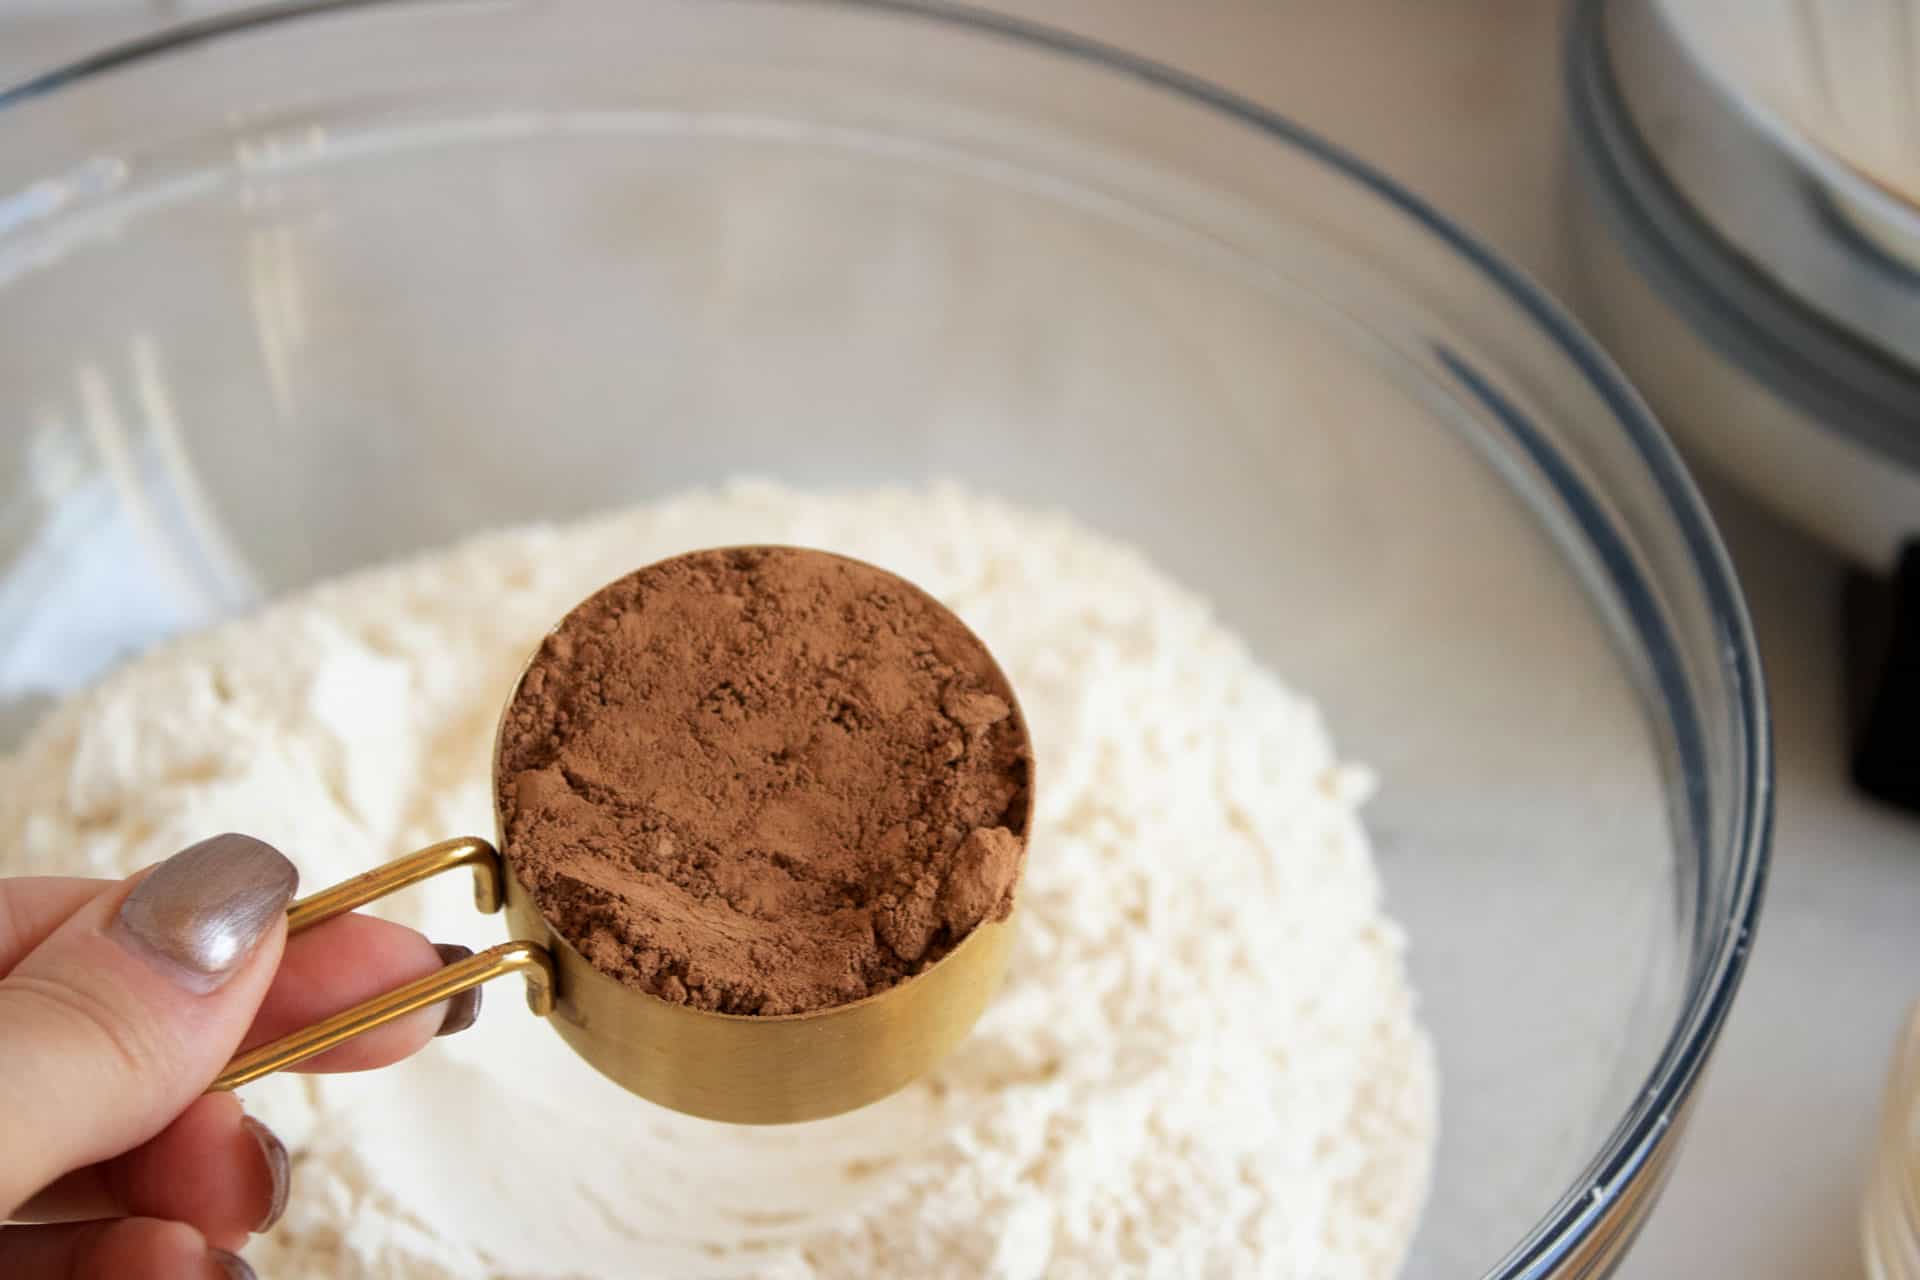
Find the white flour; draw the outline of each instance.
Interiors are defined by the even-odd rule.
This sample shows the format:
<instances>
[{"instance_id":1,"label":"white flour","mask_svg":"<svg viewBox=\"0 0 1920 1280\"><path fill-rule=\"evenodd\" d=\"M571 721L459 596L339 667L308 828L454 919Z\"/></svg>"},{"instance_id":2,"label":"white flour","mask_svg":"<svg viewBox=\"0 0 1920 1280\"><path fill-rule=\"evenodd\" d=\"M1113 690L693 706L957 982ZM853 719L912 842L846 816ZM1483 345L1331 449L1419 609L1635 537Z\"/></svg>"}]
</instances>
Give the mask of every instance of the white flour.
<instances>
[{"instance_id":1,"label":"white flour","mask_svg":"<svg viewBox=\"0 0 1920 1280\"><path fill-rule=\"evenodd\" d=\"M0 873L124 873L211 832L235 828L274 841L299 863L311 890L422 842L492 828L487 762L494 719L520 662L542 631L595 586L642 563L699 546L762 541L808 544L864 557L920 583L957 609L989 642L1017 686L1037 738L1039 809L1009 982L972 1037L931 1076L888 1101L830 1121L773 1129L729 1128L664 1112L602 1081L498 984L477 1027L392 1070L360 1077L274 1078L252 1086L247 1100L298 1152L288 1218L248 1252L273 1277L675 1276L1385 1276L1399 1265L1423 1197L1435 1140L1435 1072L1357 812L1368 775L1337 760L1315 709L1260 668L1203 605L1129 551L1070 523L948 490L823 497L754 486L691 496L569 527L510 531L331 583L143 658L61 708L0 771ZM471 914L465 883L413 889L389 910L438 939L488 946L502 926Z\"/></svg>"}]
</instances>

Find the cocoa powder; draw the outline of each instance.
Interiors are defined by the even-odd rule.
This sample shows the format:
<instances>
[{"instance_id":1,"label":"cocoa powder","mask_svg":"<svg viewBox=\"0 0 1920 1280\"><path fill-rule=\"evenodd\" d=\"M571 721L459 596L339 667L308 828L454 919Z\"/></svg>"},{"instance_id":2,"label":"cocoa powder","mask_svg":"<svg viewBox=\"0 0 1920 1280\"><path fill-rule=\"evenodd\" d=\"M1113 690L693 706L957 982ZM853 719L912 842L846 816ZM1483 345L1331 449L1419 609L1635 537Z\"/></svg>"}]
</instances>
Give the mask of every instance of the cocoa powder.
<instances>
[{"instance_id":1,"label":"cocoa powder","mask_svg":"<svg viewBox=\"0 0 1920 1280\"><path fill-rule=\"evenodd\" d=\"M936 962L984 920L1006 918L1024 856L1030 812L1030 749L1026 728L1007 682L979 640L937 601L894 575L846 558L793 548L759 547L692 553L645 568L604 588L568 614L535 655L502 722L496 773L507 861L549 922L600 971L666 1000L729 1013L771 1015L823 1009L880 991Z\"/></svg>"}]
</instances>

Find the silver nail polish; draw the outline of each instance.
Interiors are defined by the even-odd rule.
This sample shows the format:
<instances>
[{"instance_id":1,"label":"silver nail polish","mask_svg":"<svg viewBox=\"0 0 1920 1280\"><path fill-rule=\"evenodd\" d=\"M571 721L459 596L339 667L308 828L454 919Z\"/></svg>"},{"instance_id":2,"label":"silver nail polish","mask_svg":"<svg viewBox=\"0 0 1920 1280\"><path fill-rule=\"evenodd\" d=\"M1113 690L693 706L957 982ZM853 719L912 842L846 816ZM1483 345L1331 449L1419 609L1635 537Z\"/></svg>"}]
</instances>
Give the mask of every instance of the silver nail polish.
<instances>
[{"instance_id":1,"label":"silver nail polish","mask_svg":"<svg viewBox=\"0 0 1920 1280\"><path fill-rule=\"evenodd\" d=\"M270 845L248 836L229 833L206 839L172 856L144 877L124 901L111 930L158 963L177 983L200 994L221 987L285 910L298 884L298 874L291 862Z\"/></svg>"},{"instance_id":2,"label":"silver nail polish","mask_svg":"<svg viewBox=\"0 0 1920 1280\"><path fill-rule=\"evenodd\" d=\"M472 1026L479 1016L483 993L481 988L473 987L446 1001L446 1012L436 1036L448 1036L467 1029ZM433 944L444 966L471 957L475 952L462 944Z\"/></svg>"},{"instance_id":3,"label":"silver nail polish","mask_svg":"<svg viewBox=\"0 0 1920 1280\"><path fill-rule=\"evenodd\" d=\"M284 1214L287 1206L290 1188L290 1158L286 1147L272 1130L251 1116L242 1116L242 1125L258 1144L270 1176L271 1184L270 1204L259 1223L252 1228L253 1233L262 1233L274 1226Z\"/></svg>"},{"instance_id":4,"label":"silver nail polish","mask_svg":"<svg viewBox=\"0 0 1920 1280\"><path fill-rule=\"evenodd\" d=\"M220 1268L227 1280L258 1280L256 1272L243 1258L226 1250L214 1248L209 1250L209 1259Z\"/></svg>"},{"instance_id":5,"label":"silver nail polish","mask_svg":"<svg viewBox=\"0 0 1920 1280\"><path fill-rule=\"evenodd\" d=\"M227 1280L259 1280L252 1267L248 1267L248 1261L236 1253L228 1253L227 1249L207 1249L207 1261L220 1268L222 1276L227 1276Z\"/></svg>"}]
</instances>

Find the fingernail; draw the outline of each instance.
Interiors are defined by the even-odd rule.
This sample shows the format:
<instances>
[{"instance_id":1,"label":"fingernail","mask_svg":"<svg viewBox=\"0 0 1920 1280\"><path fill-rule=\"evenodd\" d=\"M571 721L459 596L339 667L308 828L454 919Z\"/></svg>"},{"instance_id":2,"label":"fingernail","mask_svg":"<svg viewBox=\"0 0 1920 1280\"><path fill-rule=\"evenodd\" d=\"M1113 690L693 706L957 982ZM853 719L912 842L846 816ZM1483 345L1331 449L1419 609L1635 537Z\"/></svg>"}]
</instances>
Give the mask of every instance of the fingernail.
<instances>
[{"instance_id":1,"label":"fingernail","mask_svg":"<svg viewBox=\"0 0 1920 1280\"><path fill-rule=\"evenodd\" d=\"M476 986L460 993L447 1001L446 1013L436 1036L447 1036L463 1031L473 1025L479 1015L482 998L482 989ZM439 943L433 945L445 966L472 956L474 950L463 945Z\"/></svg>"},{"instance_id":2,"label":"fingernail","mask_svg":"<svg viewBox=\"0 0 1920 1280\"><path fill-rule=\"evenodd\" d=\"M201 995L222 986L284 911L298 884L298 874L291 862L270 845L251 837L229 833L206 839L170 857L140 881L121 906L112 930L160 965L179 984Z\"/></svg>"},{"instance_id":3,"label":"fingernail","mask_svg":"<svg viewBox=\"0 0 1920 1280\"><path fill-rule=\"evenodd\" d=\"M256 1272L243 1258L227 1250L214 1248L209 1250L209 1258L220 1270L227 1280L257 1280Z\"/></svg>"},{"instance_id":4,"label":"fingernail","mask_svg":"<svg viewBox=\"0 0 1920 1280\"><path fill-rule=\"evenodd\" d=\"M287 1206L290 1187L290 1161L289 1154L283 1143L267 1126L250 1116L242 1116L242 1125L259 1146L271 1180L271 1194L269 1206L259 1223L252 1229L255 1234L267 1231L277 1223L283 1215Z\"/></svg>"}]
</instances>

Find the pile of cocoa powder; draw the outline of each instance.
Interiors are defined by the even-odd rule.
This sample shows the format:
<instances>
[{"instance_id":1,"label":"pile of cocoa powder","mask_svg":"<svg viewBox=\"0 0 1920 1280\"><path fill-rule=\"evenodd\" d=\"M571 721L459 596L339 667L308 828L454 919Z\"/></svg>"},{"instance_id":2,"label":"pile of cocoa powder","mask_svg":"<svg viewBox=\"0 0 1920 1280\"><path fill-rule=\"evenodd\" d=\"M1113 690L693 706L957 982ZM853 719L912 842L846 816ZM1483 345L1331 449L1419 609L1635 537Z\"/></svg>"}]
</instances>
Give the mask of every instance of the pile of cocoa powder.
<instances>
[{"instance_id":1,"label":"pile of cocoa powder","mask_svg":"<svg viewBox=\"0 0 1920 1280\"><path fill-rule=\"evenodd\" d=\"M979 640L939 603L902 579L855 560L794 548L759 547L693 553L647 567L604 588L569 614L536 654L503 721L496 765L506 857L548 921L600 971L667 1000L728 1013L774 1015L828 1008L887 988L938 960L983 921L1007 917L1024 855L1030 812L1030 741L1007 682Z\"/></svg>"}]
</instances>

